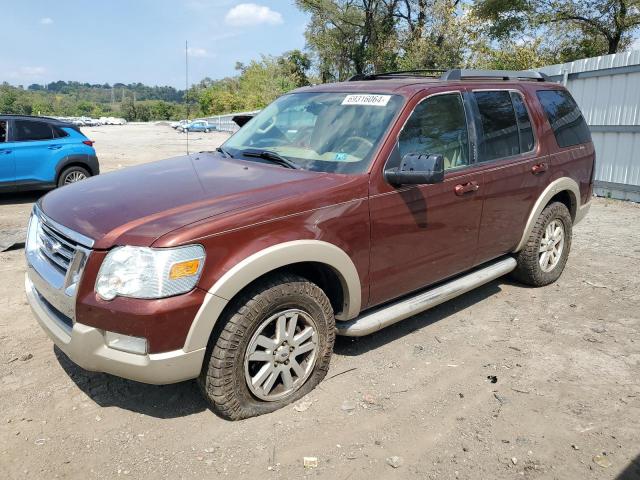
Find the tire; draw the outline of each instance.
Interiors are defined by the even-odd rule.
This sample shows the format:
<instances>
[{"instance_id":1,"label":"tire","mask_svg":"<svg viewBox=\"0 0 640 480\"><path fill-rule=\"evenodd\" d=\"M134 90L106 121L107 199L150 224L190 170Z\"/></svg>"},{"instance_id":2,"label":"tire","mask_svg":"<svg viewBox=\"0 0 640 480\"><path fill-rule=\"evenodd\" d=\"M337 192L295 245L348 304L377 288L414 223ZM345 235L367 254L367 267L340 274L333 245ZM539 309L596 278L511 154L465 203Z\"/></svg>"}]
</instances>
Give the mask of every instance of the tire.
<instances>
[{"instance_id":1,"label":"tire","mask_svg":"<svg viewBox=\"0 0 640 480\"><path fill-rule=\"evenodd\" d=\"M209 129L205 129L204 131L205 133L209 133L211 131Z\"/></svg>"},{"instance_id":2,"label":"tire","mask_svg":"<svg viewBox=\"0 0 640 480\"><path fill-rule=\"evenodd\" d=\"M230 304L226 315L221 319L209 342L204 364L198 382L213 411L221 417L231 420L239 420L275 411L301 398L317 386L327 373L335 339L335 318L329 299L317 285L300 276L289 274L278 274L260 281L240 295ZM283 316L285 336L279 336L277 332ZM290 333L291 324L295 325L295 332ZM284 382L288 375L289 389ZM289 345L285 341L295 338Z\"/></svg>"},{"instance_id":3,"label":"tire","mask_svg":"<svg viewBox=\"0 0 640 480\"><path fill-rule=\"evenodd\" d=\"M91 175L87 169L83 167L77 166L72 166L63 170L58 179L57 187L62 187L68 184L83 180L90 177Z\"/></svg>"},{"instance_id":4,"label":"tire","mask_svg":"<svg viewBox=\"0 0 640 480\"><path fill-rule=\"evenodd\" d=\"M516 279L521 282L536 287L544 286L553 283L559 278L563 271L567 261L571 246L573 221L570 213L566 206L559 202L554 202L545 207L538 218L524 247L516 256L517 266L512 275ZM552 231L556 232L561 228L562 238L559 242L556 234L550 235Z\"/></svg>"}]
</instances>

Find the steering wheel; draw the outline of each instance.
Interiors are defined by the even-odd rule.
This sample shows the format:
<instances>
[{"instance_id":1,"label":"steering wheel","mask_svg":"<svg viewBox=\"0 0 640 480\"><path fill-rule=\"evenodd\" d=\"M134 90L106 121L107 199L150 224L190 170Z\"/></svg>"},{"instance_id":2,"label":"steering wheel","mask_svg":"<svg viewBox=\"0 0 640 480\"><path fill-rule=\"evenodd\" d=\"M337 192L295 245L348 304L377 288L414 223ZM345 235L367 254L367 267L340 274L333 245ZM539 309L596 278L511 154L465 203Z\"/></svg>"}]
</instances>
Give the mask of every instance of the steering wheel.
<instances>
[{"instance_id":1,"label":"steering wheel","mask_svg":"<svg viewBox=\"0 0 640 480\"><path fill-rule=\"evenodd\" d=\"M276 123L276 119L274 115L270 120L270 124L269 122L265 127L261 128L257 128L256 130L259 134L263 135L267 133L274 127Z\"/></svg>"},{"instance_id":2,"label":"steering wheel","mask_svg":"<svg viewBox=\"0 0 640 480\"><path fill-rule=\"evenodd\" d=\"M371 141L363 137L357 136L351 136L347 138L342 142L340 146L342 151L347 149L343 148L351 142L356 142L360 144L359 148L354 149L354 153L360 150L360 148L364 147L368 149L372 148L375 145Z\"/></svg>"}]
</instances>

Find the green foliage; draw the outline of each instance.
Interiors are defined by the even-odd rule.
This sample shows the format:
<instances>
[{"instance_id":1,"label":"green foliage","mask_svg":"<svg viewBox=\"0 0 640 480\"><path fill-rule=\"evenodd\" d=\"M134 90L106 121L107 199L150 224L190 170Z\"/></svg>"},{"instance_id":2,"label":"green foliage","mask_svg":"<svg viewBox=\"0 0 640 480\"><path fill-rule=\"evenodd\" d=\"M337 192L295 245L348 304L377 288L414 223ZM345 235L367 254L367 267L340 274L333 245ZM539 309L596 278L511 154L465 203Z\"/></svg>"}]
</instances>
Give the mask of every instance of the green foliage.
<instances>
[{"instance_id":1,"label":"green foliage","mask_svg":"<svg viewBox=\"0 0 640 480\"><path fill-rule=\"evenodd\" d=\"M213 115L232 112L255 110L263 108L279 96L295 88L309 84L307 72L311 65L311 61L308 56L298 50L294 50L278 57L268 56L262 56L260 60L253 60L247 65L237 64L238 76L211 82L209 86L201 90L198 97L200 108L205 115Z\"/></svg>"},{"instance_id":2,"label":"green foliage","mask_svg":"<svg viewBox=\"0 0 640 480\"><path fill-rule=\"evenodd\" d=\"M96 118L104 116L120 116L130 121L167 120L185 118L186 112L184 105L175 102L184 99L184 92L175 90L171 87L149 87L139 84L131 84L131 91L128 86L116 87L118 95L112 104L111 86L107 85L92 86L75 82L54 82L46 87L36 84L30 85L27 90L4 83L0 87L0 113L54 116L86 116ZM191 109L192 117L201 113L197 107ZM177 100L152 99L163 96ZM196 98L197 93L195 89L191 94ZM135 94L136 99L134 103L134 92L141 92Z\"/></svg>"},{"instance_id":3,"label":"green foliage","mask_svg":"<svg viewBox=\"0 0 640 480\"><path fill-rule=\"evenodd\" d=\"M486 32L492 39L503 40L522 35L541 39L540 48L554 54L557 61L569 61L588 56L595 56L615 53L627 47L640 26L640 0L478 0L474 2L473 13L482 22L486 22Z\"/></svg>"}]
</instances>

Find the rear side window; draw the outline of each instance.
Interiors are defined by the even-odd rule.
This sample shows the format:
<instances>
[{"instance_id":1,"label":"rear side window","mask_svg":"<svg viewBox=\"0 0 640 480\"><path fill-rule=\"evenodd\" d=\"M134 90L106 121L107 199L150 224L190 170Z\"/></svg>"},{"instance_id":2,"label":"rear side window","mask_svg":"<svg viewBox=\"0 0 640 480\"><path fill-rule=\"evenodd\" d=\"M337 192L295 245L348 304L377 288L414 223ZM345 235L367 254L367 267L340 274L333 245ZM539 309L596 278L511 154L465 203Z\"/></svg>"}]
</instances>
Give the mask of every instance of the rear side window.
<instances>
[{"instance_id":1,"label":"rear side window","mask_svg":"<svg viewBox=\"0 0 640 480\"><path fill-rule=\"evenodd\" d=\"M560 147L566 147L591 142L591 137L590 132L585 120L580 111L575 101L567 91L557 90L541 90L536 92L539 99L555 135L557 142Z\"/></svg>"},{"instance_id":2,"label":"rear side window","mask_svg":"<svg viewBox=\"0 0 640 480\"><path fill-rule=\"evenodd\" d=\"M523 153L531 151L534 146L534 136L531 121L527 110L521 95L515 92L511 92L511 96L517 120L520 140L520 152Z\"/></svg>"},{"instance_id":3,"label":"rear side window","mask_svg":"<svg viewBox=\"0 0 640 480\"><path fill-rule=\"evenodd\" d=\"M7 122L3 120L0 120L0 143L6 142L7 138Z\"/></svg>"},{"instance_id":4,"label":"rear side window","mask_svg":"<svg viewBox=\"0 0 640 480\"><path fill-rule=\"evenodd\" d=\"M502 158L510 157L531 151L534 145L533 131L530 118L522 98L519 93L501 90L499 91L473 92L478 108L482 130L480 146L480 161L485 162Z\"/></svg>"},{"instance_id":5,"label":"rear side window","mask_svg":"<svg viewBox=\"0 0 640 480\"><path fill-rule=\"evenodd\" d=\"M14 120L14 131L13 135L14 141L25 141L48 140L53 138L53 132L50 124L42 122L19 120Z\"/></svg>"}]
</instances>

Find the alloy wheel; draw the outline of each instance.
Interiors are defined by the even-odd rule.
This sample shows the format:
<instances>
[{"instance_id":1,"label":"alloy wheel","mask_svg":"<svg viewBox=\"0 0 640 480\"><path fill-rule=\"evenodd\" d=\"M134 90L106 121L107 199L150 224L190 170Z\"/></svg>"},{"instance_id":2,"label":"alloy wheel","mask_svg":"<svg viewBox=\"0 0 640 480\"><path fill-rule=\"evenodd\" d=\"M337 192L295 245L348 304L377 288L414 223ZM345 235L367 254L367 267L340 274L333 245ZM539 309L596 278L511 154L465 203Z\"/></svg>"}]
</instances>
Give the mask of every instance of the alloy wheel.
<instances>
[{"instance_id":1,"label":"alloy wheel","mask_svg":"<svg viewBox=\"0 0 640 480\"><path fill-rule=\"evenodd\" d=\"M557 219L553 219L547 226L541 240L539 250L539 264L543 272L550 272L556 267L561 258L564 247L565 232L563 223Z\"/></svg>"},{"instance_id":2,"label":"alloy wheel","mask_svg":"<svg viewBox=\"0 0 640 480\"><path fill-rule=\"evenodd\" d=\"M64 184L69 184L77 182L86 179L86 175L83 173L79 171L75 171L71 172L65 177Z\"/></svg>"},{"instance_id":3,"label":"alloy wheel","mask_svg":"<svg viewBox=\"0 0 640 480\"><path fill-rule=\"evenodd\" d=\"M252 394L263 401L275 401L287 396L298 390L306 381L312 372L316 362L318 346L317 326L309 314L299 309L287 309L271 316L260 325L252 337L246 350L244 363L245 379Z\"/></svg>"}]
</instances>

